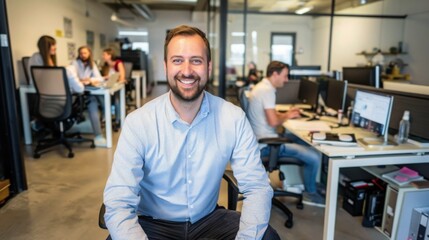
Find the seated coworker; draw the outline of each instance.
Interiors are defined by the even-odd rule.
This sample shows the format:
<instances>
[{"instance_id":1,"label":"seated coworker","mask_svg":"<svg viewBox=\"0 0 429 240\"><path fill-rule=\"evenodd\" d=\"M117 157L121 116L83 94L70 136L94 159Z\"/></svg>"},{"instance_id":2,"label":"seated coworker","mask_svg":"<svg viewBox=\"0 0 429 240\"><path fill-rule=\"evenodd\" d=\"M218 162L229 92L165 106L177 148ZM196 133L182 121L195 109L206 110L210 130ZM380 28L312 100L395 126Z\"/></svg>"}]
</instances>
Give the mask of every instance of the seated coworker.
<instances>
[{"instance_id":1,"label":"seated coworker","mask_svg":"<svg viewBox=\"0 0 429 240\"><path fill-rule=\"evenodd\" d=\"M40 37L37 43L38 49L39 51L35 53L30 57L27 70L30 77L30 84L34 84L31 73L31 67L34 66L53 66L51 67L57 66L56 55L56 40L50 36L45 35ZM74 70L72 66L66 67L66 72L71 92L74 93L82 93L84 90L84 85L79 81ZM33 130L38 131L43 128L43 124L39 120L35 120L31 122L31 126Z\"/></svg>"},{"instance_id":2,"label":"seated coworker","mask_svg":"<svg viewBox=\"0 0 429 240\"><path fill-rule=\"evenodd\" d=\"M117 57L113 49L109 48L103 50L103 54L102 56L105 63L102 69L102 73L104 78L108 80L109 76L115 73L119 73L119 77L118 82L126 84L125 72L125 68L122 60ZM115 107L115 120L116 126L119 126L120 118L119 119L120 114L119 93L120 92L116 92L113 99L113 103Z\"/></svg>"},{"instance_id":3,"label":"seated coworker","mask_svg":"<svg viewBox=\"0 0 429 240\"><path fill-rule=\"evenodd\" d=\"M277 112L275 109L276 93L276 88L281 88L288 81L289 65L278 61L272 61L267 68L267 76L254 87L250 93L249 104L247 110L247 116L258 139L262 138L277 137L276 127L281 126L283 122L289 119L300 117L299 109L292 109L284 113ZM324 206L325 200L317 191L316 182L316 177L321 160L319 153L302 141L298 143L286 143L281 146L278 153L279 157L293 157L301 160L304 164L304 179L305 191L303 194L303 202L310 205ZM265 144L261 144L261 156L269 156L269 149ZM298 139L291 134L286 137Z\"/></svg>"},{"instance_id":4,"label":"seated coworker","mask_svg":"<svg viewBox=\"0 0 429 240\"><path fill-rule=\"evenodd\" d=\"M83 46L78 49L78 58L71 63L76 68L77 75L81 82L85 85L97 85L104 81L104 80L99 71L96 64L94 63L92 54L91 49L87 46ZM90 95L87 99L87 105L89 116L90 121L95 135L94 142L96 146L106 146L106 140L102 134L100 118L99 113L99 102L100 104L99 96Z\"/></svg>"},{"instance_id":5,"label":"seated coworker","mask_svg":"<svg viewBox=\"0 0 429 240\"><path fill-rule=\"evenodd\" d=\"M169 31L164 44L164 67L170 88L169 92L151 101L128 115L123 126L114 157L113 166L104 191L105 217L106 224L113 239L254 239L279 239L278 235L268 224L270 215L273 192L261 161L256 139L243 111L232 104L212 95L204 90L211 72L212 66L209 42L202 31L194 27L181 25ZM244 195L242 213L217 207L218 195L223 173L229 162L238 182L240 192Z\"/></svg>"}]
</instances>

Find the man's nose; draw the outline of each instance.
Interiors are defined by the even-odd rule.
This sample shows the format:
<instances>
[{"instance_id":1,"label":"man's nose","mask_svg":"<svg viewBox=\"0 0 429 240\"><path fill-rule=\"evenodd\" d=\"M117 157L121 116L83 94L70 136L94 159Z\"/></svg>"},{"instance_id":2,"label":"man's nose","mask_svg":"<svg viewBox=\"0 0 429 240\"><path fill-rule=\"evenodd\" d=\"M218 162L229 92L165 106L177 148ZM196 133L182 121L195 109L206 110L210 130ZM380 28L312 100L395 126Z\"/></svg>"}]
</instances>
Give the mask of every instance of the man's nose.
<instances>
[{"instance_id":1,"label":"man's nose","mask_svg":"<svg viewBox=\"0 0 429 240\"><path fill-rule=\"evenodd\" d=\"M190 76L193 70L192 71L192 66L189 61L184 61L184 63L182 65L182 74L185 76Z\"/></svg>"}]
</instances>

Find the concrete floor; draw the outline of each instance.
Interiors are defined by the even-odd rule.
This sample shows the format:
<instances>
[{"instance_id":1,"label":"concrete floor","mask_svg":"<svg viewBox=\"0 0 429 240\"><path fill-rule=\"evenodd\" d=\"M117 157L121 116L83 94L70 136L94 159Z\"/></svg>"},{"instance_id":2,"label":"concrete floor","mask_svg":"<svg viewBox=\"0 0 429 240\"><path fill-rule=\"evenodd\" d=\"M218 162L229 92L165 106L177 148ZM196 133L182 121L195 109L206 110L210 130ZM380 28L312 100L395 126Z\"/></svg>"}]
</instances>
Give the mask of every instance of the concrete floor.
<instances>
[{"instance_id":1,"label":"concrete floor","mask_svg":"<svg viewBox=\"0 0 429 240\"><path fill-rule=\"evenodd\" d=\"M98 213L102 198L103 189L111 167L115 148L110 149L102 148L91 149L83 145L74 147L75 156L72 160L66 157L64 149L60 148L43 155L40 159L32 159L32 146L23 146L23 152L28 182L28 190L9 200L0 210L0 239L26 240L67 239L105 239L109 232L98 227ZM285 200L295 215L294 225L292 229L288 229L283 226L285 217L281 211L274 207L272 211L270 223L278 232L282 239L294 239L307 240L322 239L324 210L325 209L306 205L302 211L295 208L293 201ZM340 207L337 212L337 218L336 239L386 239L378 230L361 227L361 217L352 217ZM222 185L219 204L226 206L226 186ZM166 91L166 85L159 85L154 89L152 97L156 96ZM120 133L114 133L114 147Z\"/></svg>"}]
</instances>

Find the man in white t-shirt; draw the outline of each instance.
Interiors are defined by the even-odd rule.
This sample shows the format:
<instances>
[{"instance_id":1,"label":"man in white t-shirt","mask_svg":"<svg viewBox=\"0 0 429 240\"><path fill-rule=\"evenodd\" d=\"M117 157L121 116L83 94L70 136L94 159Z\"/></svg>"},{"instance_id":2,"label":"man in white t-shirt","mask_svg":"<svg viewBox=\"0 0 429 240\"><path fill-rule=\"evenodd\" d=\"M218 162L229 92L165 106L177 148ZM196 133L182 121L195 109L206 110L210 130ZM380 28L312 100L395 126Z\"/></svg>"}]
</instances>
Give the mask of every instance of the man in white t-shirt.
<instances>
[{"instance_id":1,"label":"man in white t-shirt","mask_svg":"<svg viewBox=\"0 0 429 240\"><path fill-rule=\"evenodd\" d=\"M253 129L257 138L277 137L276 127L281 126L286 120L300 117L299 109L294 108L284 113L279 112L275 110L276 98L276 88L281 88L288 81L289 67L287 64L277 61L272 61L267 68L267 76L252 89L249 98L249 104L247 108L247 115ZM295 143L287 143L282 145L279 150L279 157L293 157L301 160L304 164L304 182L305 190L303 194L303 202L311 205L324 206L325 202L324 198L317 193L316 181L316 177L321 160L321 157L317 151L302 141ZM265 145L260 144L261 156L269 156L269 148Z\"/></svg>"}]
</instances>

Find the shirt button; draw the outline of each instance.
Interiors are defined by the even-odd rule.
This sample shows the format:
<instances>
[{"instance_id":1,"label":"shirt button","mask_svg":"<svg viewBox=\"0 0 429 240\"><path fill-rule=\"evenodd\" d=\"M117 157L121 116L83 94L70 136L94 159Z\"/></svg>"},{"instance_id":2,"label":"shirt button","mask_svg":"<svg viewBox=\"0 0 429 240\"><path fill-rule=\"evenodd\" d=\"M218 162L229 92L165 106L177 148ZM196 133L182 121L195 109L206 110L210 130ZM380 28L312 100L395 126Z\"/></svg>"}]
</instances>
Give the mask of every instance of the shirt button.
<instances>
[{"instance_id":1,"label":"shirt button","mask_svg":"<svg viewBox=\"0 0 429 240\"><path fill-rule=\"evenodd\" d=\"M188 155L188 158L191 158L191 155Z\"/></svg>"},{"instance_id":2,"label":"shirt button","mask_svg":"<svg viewBox=\"0 0 429 240\"><path fill-rule=\"evenodd\" d=\"M189 180L188 183L191 184L192 182L192 180Z\"/></svg>"},{"instance_id":3,"label":"shirt button","mask_svg":"<svg viewBox=\"0 0 429 240\"><path fill-rule=\"evenodd\" d=\"M194 207L194 205L190 205L190 208L193 209Z\"/></svg>"}]
</instances>

